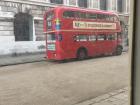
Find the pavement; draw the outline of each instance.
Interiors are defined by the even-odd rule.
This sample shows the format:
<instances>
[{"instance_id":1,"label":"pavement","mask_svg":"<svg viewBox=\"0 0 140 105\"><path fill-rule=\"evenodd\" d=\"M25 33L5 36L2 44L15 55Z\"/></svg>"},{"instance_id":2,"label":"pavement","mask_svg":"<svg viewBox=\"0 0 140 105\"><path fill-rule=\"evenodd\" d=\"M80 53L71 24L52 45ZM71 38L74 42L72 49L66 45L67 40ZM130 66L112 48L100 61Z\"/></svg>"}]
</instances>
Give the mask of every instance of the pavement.
<instances>
[{"instance_id":1,"label":"pavement","mask_svg":"<svg viewBox=\"0 0 140 105\"><path fill-rule=\"evenodd\" d=\"M129 81L128 58L128 53L123 53L122 55L118 56L113 56L93 58L81 61L71 61L64 63L43 61L39 62L29 63L17 65L7 66L0 67L0 105L74 105L90 99L98 97L103 95L118 89L121 89L128 86L129 85ZM95 105L92 102L91 105ZM110 95L108 98L111 97Z\"/></svg>"},{"instance_id":2,"label":"pavement","mask_svg":"<svg viewBox=\"0 0 140 105\"><path fill-rule=\"evenodd\" d=\"M102 95L87 101L82 102L75 105L129 105L129 95L128 97L129 93L128 89L129 91L128 87L127 87L117 90L114 91L109 93L105 94Z\"/></svg>"},{"instance_id":3,"label":"pavement","mask_svg":"<svg viewBox=\"0 0 140 105\"><path fill-rule=\"evenodd\" d=\"M6 56L0 57L0 66L5 66L18 64L29 63L37 62L41 61L46 60L45 58L45 54L39 53L37 54L30 54L26 55L28 54L24 55L10 56Z\"/></svg>"}]
</instances>

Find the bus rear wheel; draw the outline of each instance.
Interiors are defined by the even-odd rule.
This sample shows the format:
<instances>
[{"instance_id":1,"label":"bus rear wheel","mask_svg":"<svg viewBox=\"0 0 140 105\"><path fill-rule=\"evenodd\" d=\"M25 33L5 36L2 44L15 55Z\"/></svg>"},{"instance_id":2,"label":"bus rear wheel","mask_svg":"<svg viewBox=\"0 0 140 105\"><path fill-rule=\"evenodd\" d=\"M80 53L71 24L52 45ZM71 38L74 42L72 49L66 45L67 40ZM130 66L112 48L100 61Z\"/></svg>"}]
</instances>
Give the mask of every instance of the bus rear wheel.
<instances>
[{"instance_id":1,"label":"bus rear wheel","mask_svg":"<svg viewBox=\"0 0 140 105\"><path fill-rule=\"evenodd\" d=\"M121 48L120 46L116 48L116 52L115 55L121 55L122 53L122 46Z\"/></svg>"},{"instance_id":2,"label":"bus rear wheel","mask_svg":"<svg viewBox=\"0 0 140 105\"><path fill-rule=\"evenodd\" d=\"M87 53L85 49L80 49L77 54L77 56L78 60L82 60L86 58L87 58Z\"/></svg>"}]
</instances>

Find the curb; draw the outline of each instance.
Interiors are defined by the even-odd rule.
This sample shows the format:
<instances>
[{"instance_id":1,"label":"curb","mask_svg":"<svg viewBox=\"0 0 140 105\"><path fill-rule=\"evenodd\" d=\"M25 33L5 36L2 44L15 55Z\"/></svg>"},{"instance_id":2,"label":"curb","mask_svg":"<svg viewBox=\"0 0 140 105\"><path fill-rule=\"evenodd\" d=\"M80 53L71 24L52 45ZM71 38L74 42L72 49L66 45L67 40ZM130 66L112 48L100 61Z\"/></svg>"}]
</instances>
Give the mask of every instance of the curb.
<instances>
[{"instance_id":1,"label":"curb","mask_svg":"<svg viewBox=\"0 0 140 105\"><path fill-rule=\"evenodd\" d=\"M117 90L114 91L103 95L97 97L83 102L75 104L76 105L93 105L97 103L99 103L108 99L116 96L120 94L122 94L128 91L128 87L127 87ZM123 98L124 98L124 97L123 96ZM106 105L106 104L105 103L105 105ZM109 103L109 105L110 105L110 104Z\"/></svg>"},{"instance_id":2,"label":"curb","mask_svg":"<svg viewBox=\"0 0 140 105\"><path fill-rule=\"evenodd\" d=\"M0 67L12 65L16 65L21 64L30 63L43 61L47 60L44 58L44 54L37 54L39 55L35 55L23 56L11 57L7 57L1 58L0 63Z\"/></svg>"}]
</instances>

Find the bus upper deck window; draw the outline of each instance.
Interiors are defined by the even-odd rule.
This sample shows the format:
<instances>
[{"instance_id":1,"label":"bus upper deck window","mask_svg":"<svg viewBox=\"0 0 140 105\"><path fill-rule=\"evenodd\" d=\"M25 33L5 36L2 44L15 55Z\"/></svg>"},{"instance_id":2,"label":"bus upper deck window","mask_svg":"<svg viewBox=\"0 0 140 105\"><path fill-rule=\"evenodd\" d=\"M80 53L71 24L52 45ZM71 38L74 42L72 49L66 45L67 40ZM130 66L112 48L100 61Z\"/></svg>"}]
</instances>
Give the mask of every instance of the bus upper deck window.
<instances>
[{"instance_id":1,"label":"bus upper deck window","mask_svg":"<svg viewBox=\"0 0 140 105\"><path fill-rule=\"evenodd\" d=\"M86 17L86 13L82 12L77 12L77 16L76 14L77 18L81 18L85 19Z\"/></svg>"},{"instance_id":2,"label":"bus upper deck window","mask_svg":"<svg viewBox=\"0 0 140 105\"><path fill-rule=\"evenodd\" d=\"M96 19L97 18L97 14L92 13L88 13L86 14L88 19Z\"/></svg>"},{"instance_id":3,"label":"bus upper deck window","mask_svg":"<svg viewBox=\"0 0 140 105\"><path fill-rule=\"evenodd\" d=\"M105 20L103 19L105 19L105 15L103 14L97 14L97 19Z\"/></svg>"},{"instance_id":4,"label":"bus upper deck window","mask_svg":"<svg viewBox=\"0 0 140 105\"><path fill-rule=\"evenodd\" d=\"M110 21L114 21L114 17L112 16L110 16Z\"/></svg>"},{"instance_id":5,"label":"bus upper deck window","mask_svg":"<svg viewBox=\"0 0 140 105\"><path fill-rule=\"evenodd\" d=\"M109 15L105 15L105 19L108 21L110 21L110 19Z\"/></svg>"},{"instance_id":6,"label":"bus upper deck window","mask_svg":"<svg viewBox=\"0 0 140 105\"><path fill-rule=\"evenodd\" d=\"M75 12L73 11L66 11L63 13L63 17L68 18L73 18L75 16Z\"/></svg>"}]
</instances>

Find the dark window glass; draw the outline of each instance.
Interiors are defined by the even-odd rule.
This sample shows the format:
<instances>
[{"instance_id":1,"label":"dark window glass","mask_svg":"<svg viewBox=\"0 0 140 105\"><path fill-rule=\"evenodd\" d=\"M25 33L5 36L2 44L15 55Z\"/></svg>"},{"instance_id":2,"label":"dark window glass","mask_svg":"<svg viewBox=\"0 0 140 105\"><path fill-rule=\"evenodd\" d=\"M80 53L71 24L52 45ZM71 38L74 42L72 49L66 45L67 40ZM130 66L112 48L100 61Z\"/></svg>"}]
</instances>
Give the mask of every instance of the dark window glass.
<instances>
[{"instance_id":1,"label":"dark window glass","mask_svg":"<svg viewBox=\"0 0 140 105\"><path fill-rule=\"evenodd\" d=\"M86 18L86 13L80 12L76 12L76 17L79 18Z\"/></svg>"},{"instance_id":2,"label":"dark window glass","mask_svg":"<svg viewBox=\"0 0 140 105\"><path fill-rule=\"evenodd\" d=\"M123 12L123 0L117 0L117 5L118 3L117 7L118 5L117 10L119 12Z\"/></svg>"},{"instance_id":3,"label":"dark window glass","mask_svg":"<svg viewBox=\"0 0 140 105\"><path fill-rule=\"evenodd\" d=\"M109 21L110 21L110 16L109 15L105 15L106 20Z\"/></svg>"},{"instance_id":4,"label":"dark window glass","mask_svg":"<svg viewBox=\"0 0 140 105\"><path fill-rule=\"evenodd\" d=\"M91 13L87 13L87 18L90 19L96 19L97 18L97 14Z\"/></svg>"},{"instance_id":5,"label":"dark window glass","mask_svg":"<svg viewBox=\"0 0 140 105\"><path fill-rule=\"evenodd\" d=\"M60 34L56 36L56 40L61 41L62 41L62 35Z\"/></svg>"},{"instance_id":6,"label":"dark window glass","mask_svg":"<svg viewBox=\"0 0 140 105\"><path fill-rule=\"evenodd\" d=\"M87 0L78 0L78 3L79 7L87 7Z\"/></svg>"},{"instance_id":7,"label":"dark window glass","mask_svg":"<svg viewBox=\"0 0 140 105\"><path fill-rule=\"evenodd\" d=\"M48 20L52 20L54 18L54 14L55 13L52 12L48 13L46 19Z\"/></svg>"},{"instance_id":8,"label":"dark window glass","mask_svg":"<svg viewBox=\"0 0 140 105\"><path fill-rule=\"evenodd\" d=\"M105 19L106 18L104 14L97 14L97 19Z\"/></svg>"},{"instance_id":9,"label":"dark window glass","mask_svg":"<svg viewBox=\"0 0 140 105\"><path fill-rule=\"evenodd\" d=\"M52 22L50 21L46 21L47 23L47 29L52 29Z\"/></svg>"},{"instance_id":10,"label":"dark window glass","mask_svg":"<svg viewBox=\"0 0 140 105\"><path fill-rule=\"evenodd\" d=\"M51 33L53 34L47 34L47 42L55 42L56 40L55 34Z\"/></svg>"},{"instance_id":11,"label":"dark window glass","mask_svg":"<svg viewBox=\"0 0 140 105\"><path fill-rule=\"evenodd\" d=\"M89 38L85 35L77 35L76 37L76 41L87 41L88 39Z\"/></svg>"},{"instance_id":12,"label":"dark window glass","mask_svg":"<svg viewBox=\"0 0 140 105\"><path fill-rule=\"evenodd\" d=\"M117 40L117 32L116 34L112 34L107 36L107 40Z\"/></svg>"},{"instance_id":13,"label":"dark window glass","mask_svg":"<svg viewBox=\"0 0 140 105\"><path fill-rule=\"evenodd\" d=\"M90 37L89 35L89 41L96 41L97 39L95 35L91 35Z\"/></svg>"},{"instance_id":14,"label":"dark window glass","mask_svg":"<svg viewBox=\"0 0 140 105\"><path fill-rule=\"evenodd\" d=\"M100 9L103 10L107 10L107 0L100 0Z\"/></svg>"},{"instance_id":15,"label":"dark window glass","mask_svg":"<svg viewBox=\"0 0 140 105\"><path fill-rule=\"evenodd\" d=\"M50 3L63 4L63 0L50 0Z\"/></svg>"},{"instance_id":16,"label":"dark window glass","mask_svg":"<svg viewBox=\"0 0 140 105\"><path fill-rule=\"evenodd\" d=\"M33 19L32 16L26 13L19 13L15 15L14 22L14 29L15 41L32 41L33 39L33 25L32 27L33 23Z\"/></svg>"},{"instance_id":17,"label":"dark window glass","mask_svg":"<svg viewBox=\"0 0 140 105\"><path fill-rule=\"evenodd\" d=\"M99 41L107 39L106 38L106 36L104 35L98 35L97 38Z\"/></svg>"},{"instance_id":18,"label":"dark window glass","mask_svg":"<svg viewBox=\"0 0 140 105\"><path fill-rule=\"evenodd\" d=\"M75 12L73 11L66 11L63 13L63 17L67 18L71 18L75 17Z\"/></svg>"}]
</instances>

